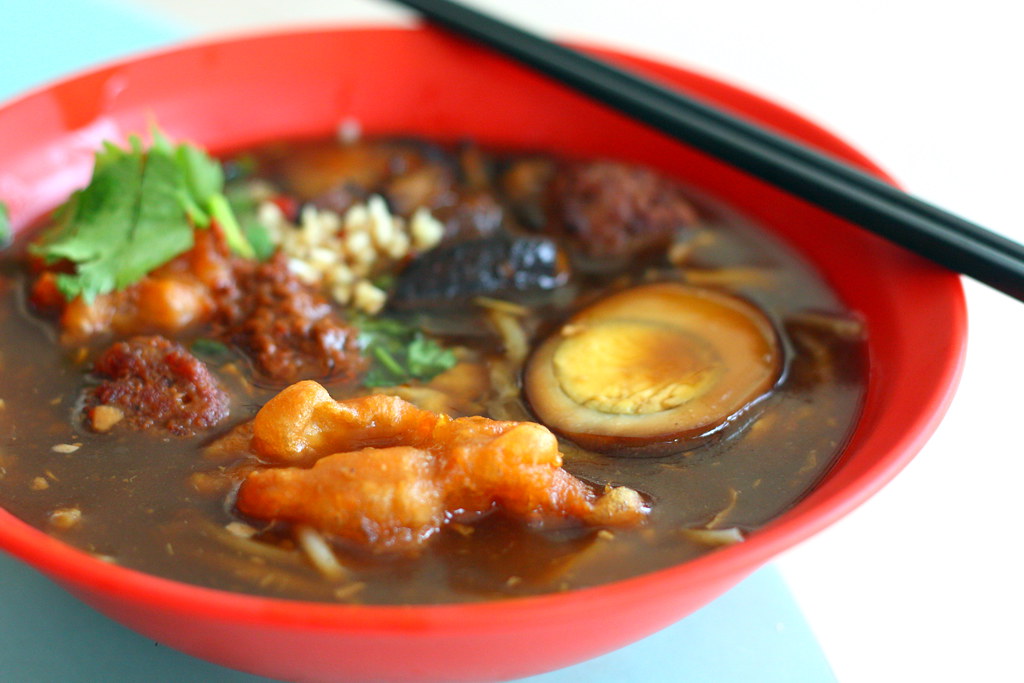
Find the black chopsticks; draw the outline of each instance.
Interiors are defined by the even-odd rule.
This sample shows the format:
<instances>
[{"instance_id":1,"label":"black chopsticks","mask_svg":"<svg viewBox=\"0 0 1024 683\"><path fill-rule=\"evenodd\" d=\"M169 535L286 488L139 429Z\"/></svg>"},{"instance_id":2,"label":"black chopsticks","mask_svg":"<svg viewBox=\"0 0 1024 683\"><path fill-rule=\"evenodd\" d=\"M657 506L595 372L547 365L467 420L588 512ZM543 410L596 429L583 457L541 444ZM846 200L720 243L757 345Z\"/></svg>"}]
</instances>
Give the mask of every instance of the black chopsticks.
<instances>
[{"instance_id":1,"label":"black chopsticks","mask_svg":"<svg viewBox=\"0 0 1024 683\"><path fill-rule=\"evenodd\" d=\"M555 43L450 0L394 0L417 11L436 24L488 46L531 67L548 76L700 150L952 270L958 271L1024 302L1024 246L916 198L844 162L603 61Z\"/></svg>"}]
</instances>

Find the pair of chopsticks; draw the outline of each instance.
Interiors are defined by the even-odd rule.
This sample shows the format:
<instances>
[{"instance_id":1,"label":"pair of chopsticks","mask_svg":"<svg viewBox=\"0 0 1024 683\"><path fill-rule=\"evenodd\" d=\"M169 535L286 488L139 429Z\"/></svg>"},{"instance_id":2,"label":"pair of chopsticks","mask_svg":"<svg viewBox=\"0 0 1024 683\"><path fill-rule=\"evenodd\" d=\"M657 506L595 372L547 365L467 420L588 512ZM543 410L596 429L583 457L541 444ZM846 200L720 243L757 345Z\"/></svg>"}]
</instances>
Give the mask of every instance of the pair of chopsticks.
<instances>
[{"instance_id":1,"label":"pair of chopsticks","mask_svg":"<svg viewBox=\"0 0 1024 683\"><path fill-rule=\"evenodd\" d=\"M984 283L1024 302L1024 249L1022 245L910 195L842 161L601 60L548 40L450 0L393 0L415 10L434 23L490 47L550 77L702 151L939 264Z\"/></svg>"}]
</instances>

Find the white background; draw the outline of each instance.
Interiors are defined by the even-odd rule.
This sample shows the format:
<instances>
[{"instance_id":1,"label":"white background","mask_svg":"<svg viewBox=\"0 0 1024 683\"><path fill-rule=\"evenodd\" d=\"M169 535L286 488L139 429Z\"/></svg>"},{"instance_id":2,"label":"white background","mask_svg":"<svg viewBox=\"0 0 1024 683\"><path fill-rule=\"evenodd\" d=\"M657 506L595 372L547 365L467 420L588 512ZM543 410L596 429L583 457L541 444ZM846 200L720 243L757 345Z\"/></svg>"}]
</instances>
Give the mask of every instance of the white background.
<instances>
[{"instance_id":1,"label":"white background","mask_svg":"<svg viewBox=\"0 0 1024 683\"><path fill-rule=\"evenodd\" d=\"M475 6L497 12L547 34L608 44L696 68L769 97L821 123L866 153L916 194L999 232L1023 241L1024 153L1024 41L1015 0L946 1L706 0L702 2L547 0L472 0ZM1024 486L1024 401L1024 305L982 286L966 281L971 339L963 383L946 420L923 452L891 485L840 523L776 560L841 681L1024 681L1022 612L1021 491ZM408 17L385 2L358 0L138 0L134 2L198 32L209 33L328 20L379 21Z\"/></svg>"}]
</instances>

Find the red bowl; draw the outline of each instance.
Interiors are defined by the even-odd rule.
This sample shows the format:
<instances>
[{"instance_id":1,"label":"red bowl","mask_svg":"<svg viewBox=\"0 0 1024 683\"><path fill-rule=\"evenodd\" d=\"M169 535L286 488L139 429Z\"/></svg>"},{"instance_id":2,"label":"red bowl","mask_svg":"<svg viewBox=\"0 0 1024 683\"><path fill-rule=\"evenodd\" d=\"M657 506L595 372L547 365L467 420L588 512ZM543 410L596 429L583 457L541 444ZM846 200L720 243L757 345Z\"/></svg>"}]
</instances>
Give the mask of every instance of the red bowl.
<instances>
[{"instance_id":1,"label":"red bowl","mask_svg":"<svg viewBox=\"0 0 1024 683\"><path fill-rule=\"evenodd\" d=\"M0 108L0 197L9 205L15 230L21 230L88 180L94 150L102 139L123 139L157 121L172 137L193 140L217 153L273 139L325 135L350 116L368 133L404 133L624 159L654 166L730 202L802 252L869 326L870 374L863 416L841 460L810 496L746 541L676 567L599 587L540 597L462 605L391 607L328 605L252 597L190 586L104 563L39 532L0 510L0 546L47 574L96 609L159 642L222 665L287 680L477 681L518 677L566 666L633 642L681 618L720 595L773 556L832 523L874 493L905 466L932 433L951 398L962 364L966 325L963 293L957 277L854 227L475 46L433 30L338 29L265 35L190 45L108 65L34 91ZM602 54L844 158L884 177L870 161L819 127L763 99L690 71L599 49Z\"/></svg>"}]
</instances>

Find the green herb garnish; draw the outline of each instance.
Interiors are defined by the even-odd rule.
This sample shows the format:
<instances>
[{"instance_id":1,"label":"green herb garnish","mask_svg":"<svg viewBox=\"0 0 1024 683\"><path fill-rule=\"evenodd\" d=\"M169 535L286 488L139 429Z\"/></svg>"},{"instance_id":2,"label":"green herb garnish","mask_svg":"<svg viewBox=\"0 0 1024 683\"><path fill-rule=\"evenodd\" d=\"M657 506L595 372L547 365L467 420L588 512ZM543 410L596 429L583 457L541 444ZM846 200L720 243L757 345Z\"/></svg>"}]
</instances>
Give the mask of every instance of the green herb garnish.
<instances>
[{"instance_id":1,"label":"green herb garnish","mask_svg":"<svg viewBox=\"0 0 1024 683\"><path fill-rule=\"evenodd\" d=\"M69 301L80 295L89 302L99 295L125 287L194 246L194 228L207 228L212 220L216 220L232 250L242 256L251 258L256 254L243 234L223 193L224 177L220 164L200 149L186 143L175 145L154 129L150 147L145 150L138 136L132 136L125 150L108 141L97 153L92 178L88 186L74 193L55 215L55 224L31 250L50 263L66 259L74 264L75 272L57 274L57 287Z\"/></svg>"},{"instance_id":2,"label":"green herb garnish","mask_svg":"<svg viewBox=\"0 0 1024 683\"><path fill-rule=\"evenodd\" d=\"M207 338L196 338L190 345L190 351L196 356L208 362L220 364L232 359L234 355L229 347L222 342Z\"/></svg>"},{"instance_id":3,"label":"green herb garnish","mask_svg":"<svg viewBox=\"0 0 1024 683\"><path fill-rule=\"evenodd\" d=\"M7 247L11 242L13 238L13 231L10 223L9 212L6 204L0 201L0 249Z\"/></svg>"},{"instance_id":4,"label":"green herb garnish","mask_svg":"<svg viewBox=\"0 0 1024 683\"><path fill-rule=\"evenodd\" d=\"M274 243L268 230L258 219L258 212L259 204L253 196L250 188L245 184L229 183L225 190L225 195L233 213L237 218L241 231L252 248L257 259L264 262L272 256L277 247Z\"/></svg>"},{"instance_id":5,"label":"green herb garnish","mask_svg":"<svg viewBox=\"0 0 1024 683\"><path fill-rule=\"evenodd\" d=\"M393 386L413 380L428 381L440 373L453 367L456 362L455 354L426 336L419 330L395 319L363 317L354 321L360 331L359 340L363 352L371 361L371 367L363 379L363 384L368 387Z\"/></svg>"}]
</instances>

